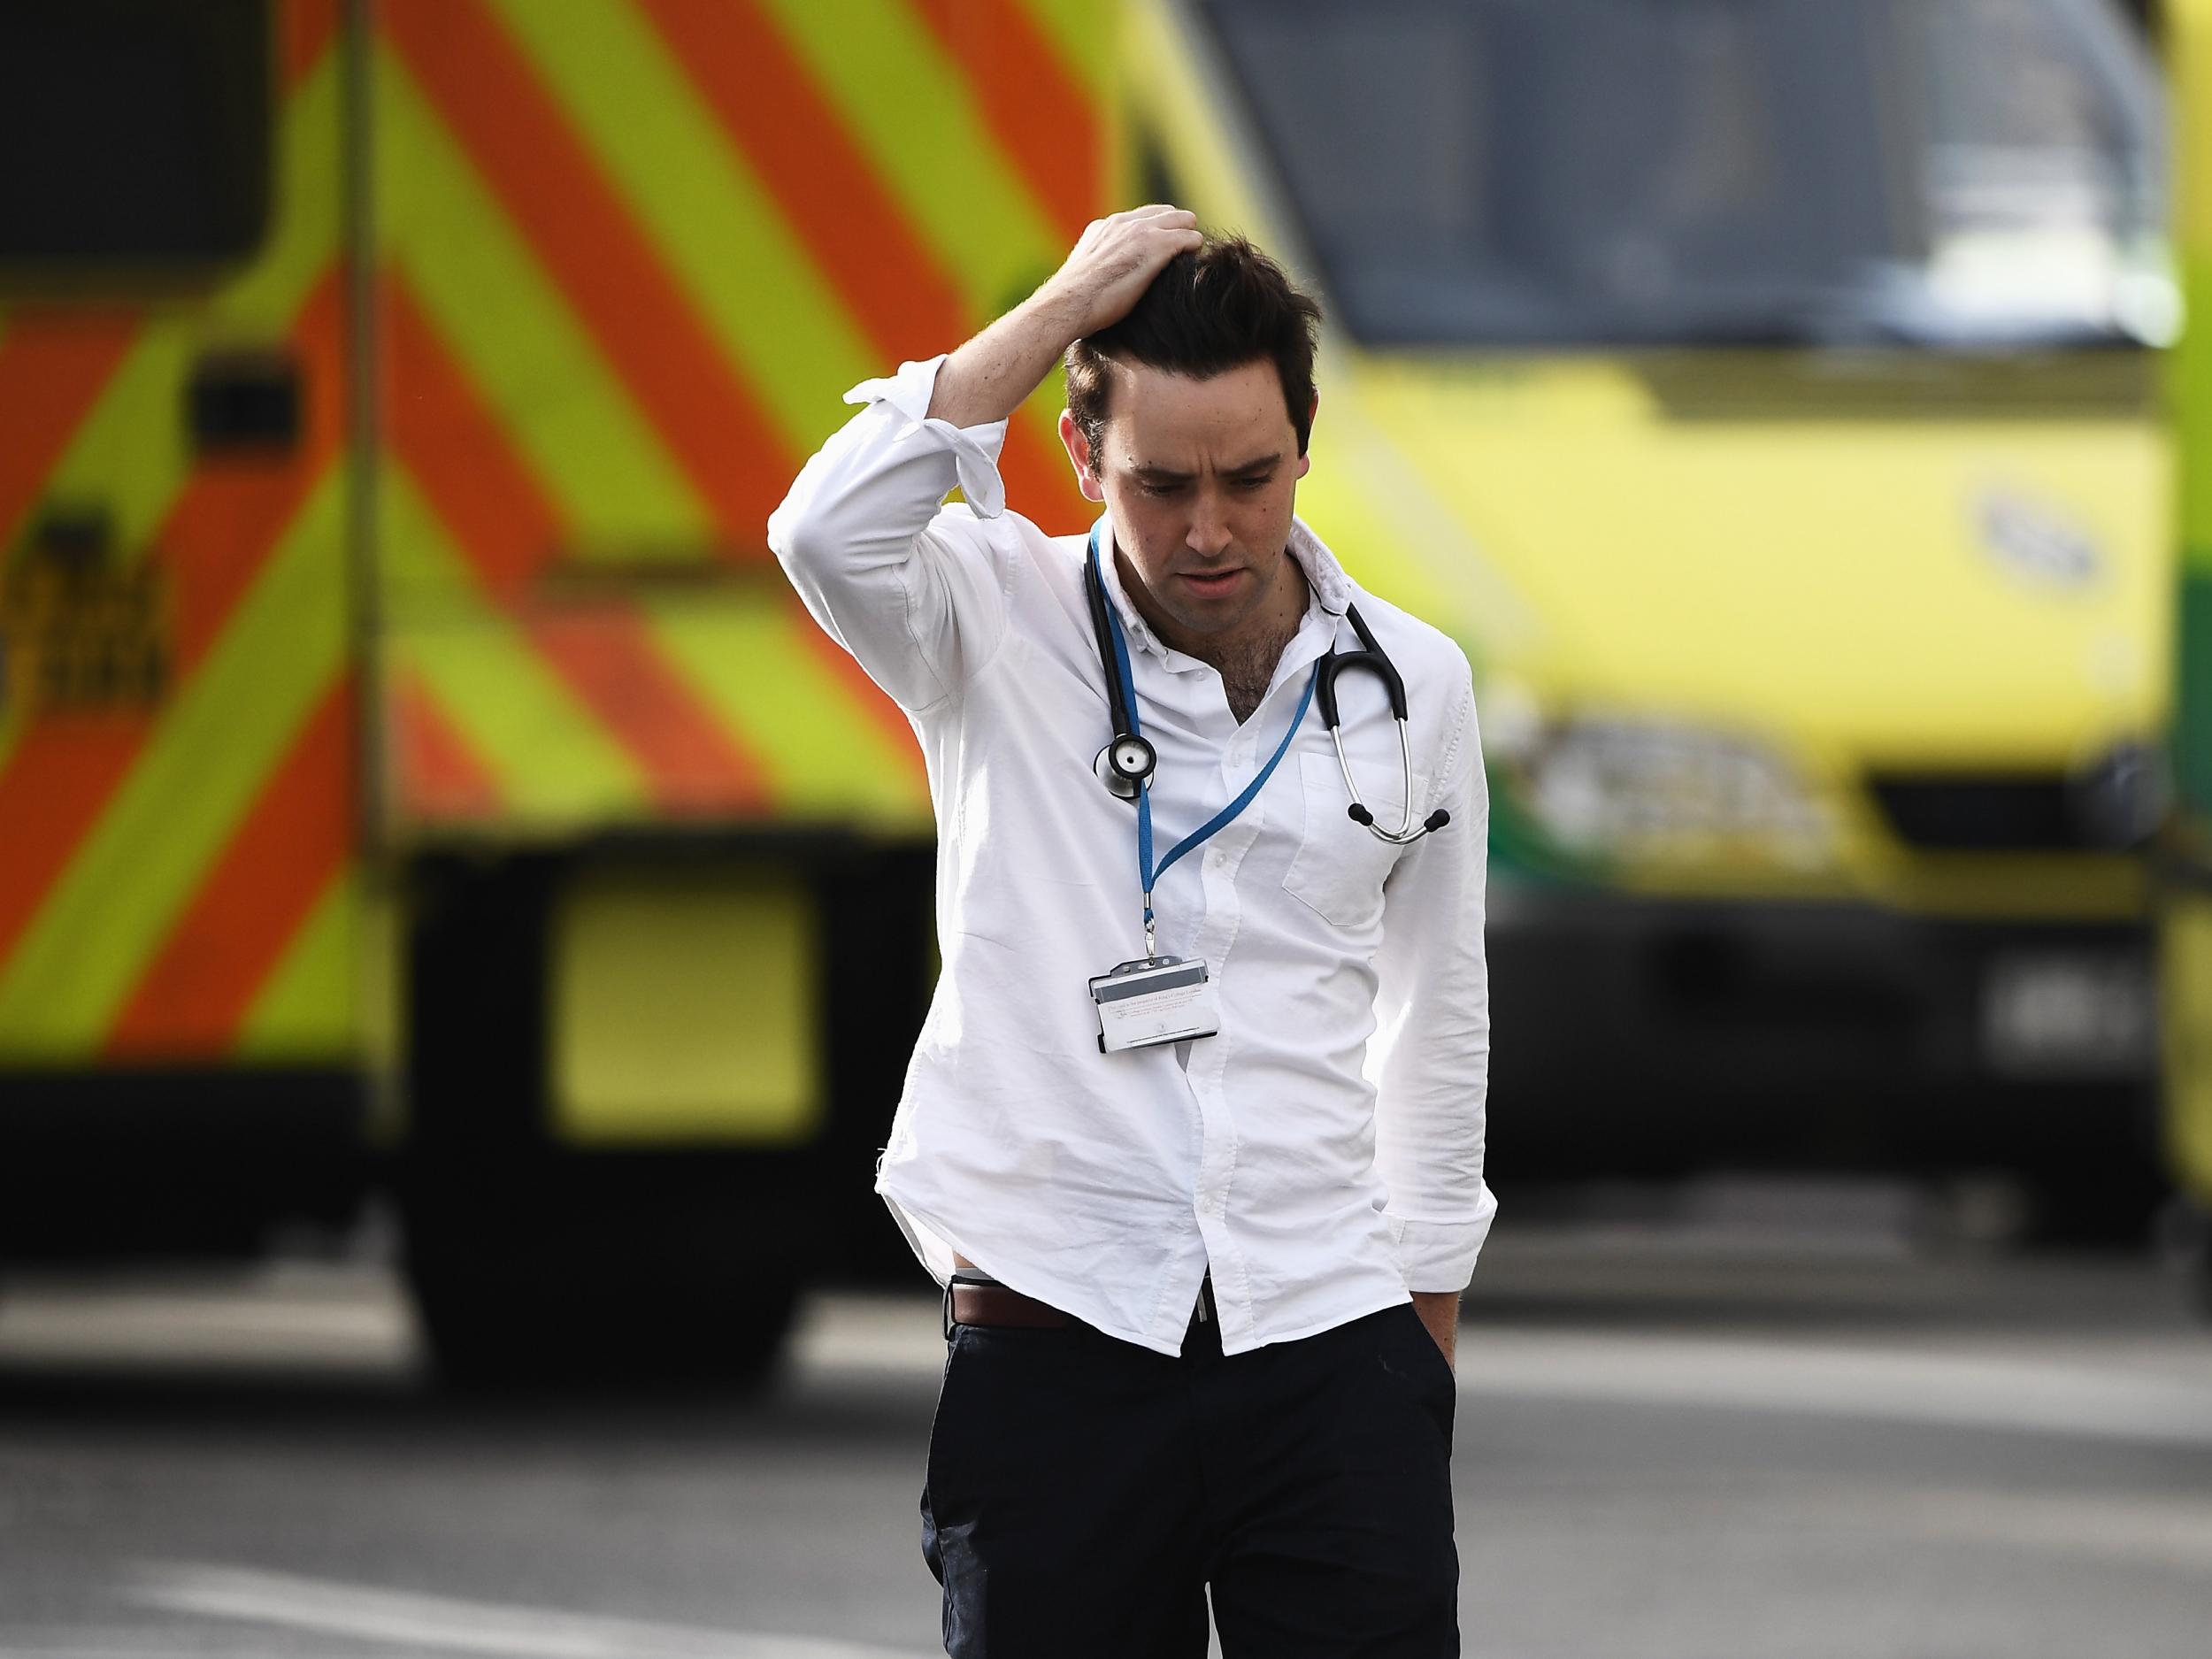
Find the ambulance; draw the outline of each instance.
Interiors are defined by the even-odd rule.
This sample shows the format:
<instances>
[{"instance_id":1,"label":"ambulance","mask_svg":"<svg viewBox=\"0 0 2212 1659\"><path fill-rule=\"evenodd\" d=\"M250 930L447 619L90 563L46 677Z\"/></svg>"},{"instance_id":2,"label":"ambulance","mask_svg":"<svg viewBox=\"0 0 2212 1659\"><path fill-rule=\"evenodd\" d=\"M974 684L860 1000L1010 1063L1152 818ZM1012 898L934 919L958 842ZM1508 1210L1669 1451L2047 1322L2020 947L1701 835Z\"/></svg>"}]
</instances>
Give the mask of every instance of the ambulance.
<instances>
[{"instance_id":1,"label":"ambulance","mask_svg":"<svg viewBox=\"0 0 2212 1659\"><path fill-rule=\"evenodd\" d=\"M1499 1179L1673 1176L1713 1168L1921 1171L1939 1179L1997 1174L2032 1202L2020 1220L2043 1236L2139 1237L2155 1199L2155 1046L2144 847L2162 808L2171 603L2166 472L2154 356L2179 322L2165 250L2162 92L2138 23L2101 0L1854 0L1832 4L1397 0L1367 5L1202 0L1137 8L1124 94L1144 194L1248 228L1317 280L1333 319L1304 511L1365 584L1452 629L1474 660L1494 797L1492 1158Z\"/></svg>"},{"instance_id":2,"label":"ambulance","mask_svg":"<svg viewBox=\"0 0 2212 1659\"><path fill-rule=\"evenodd\" d=\"M431 1351L456 1378L757 1365L777 1349L798 1286L898 1245L867 1179L932 978L929 795L908 725L800 610L765 547L765 517L861 379L961 339L1035 285L1105 200L1106 129L1085 9L1043 0L91 0L0 18L0 1263L259 1250L279 1228L342 1231L372 1202L395 1214ZM1081 505L1040 416L1012 443L1008 472L1038 514L1071 523Z\"/></svg>"},{"instance_id":3,"label":"ambulance","mask_svg":"<svg viewBox=\"0 0 2212 1659\"><path fill-rule=\"evenodd\" d=\"M2083 1218L2139 1202L2153 1077L2142 842L2167 701L2171 562L2149 349L2171 334L2157 94L2134 27L2093 0L1701 4L1518 0L88 0L0 17L0 1264L254 1251L387 1207L434 1357L455 1378L759 1366L777 1349L800 1286L897 1257L867 1180L933 976L929 793L908 725L801 611L765 549L765 517L860 380L953 344L1029 292L1101 210L1166 197L1282 251L1331 310L1307 516L1364 585L1449 629L1476 663L1494 804L1493 1157L1501 1179L1785 1162L2019 1171ZM1050 385L1014 421L1002 465L1013 502L1053 532L1087 522L1055 440Z\"/></svg>"},{"instance_id":4,"label":"ambulance","mask_svg":"<svg viewBox=\"0 0 2212 1659\"><path fill-rule=\"evenodd\" d=\"M2202 0L2177 0L2168 7L2164 32L2176 103L2177 155L2176 230L2185 297L2193 308L2193 319L2172 360L2170 389L2179 436L2177 611L2173 737L2174 810L2161 846L2159 903L2163 1055L2166 1081L2163 1148L2176 1182L2200 1221L2194 1255L2206 1308L2212 1312L2212 335L2200 324L2212 311L2212 6Z\"/></svg>"}]
</instances>

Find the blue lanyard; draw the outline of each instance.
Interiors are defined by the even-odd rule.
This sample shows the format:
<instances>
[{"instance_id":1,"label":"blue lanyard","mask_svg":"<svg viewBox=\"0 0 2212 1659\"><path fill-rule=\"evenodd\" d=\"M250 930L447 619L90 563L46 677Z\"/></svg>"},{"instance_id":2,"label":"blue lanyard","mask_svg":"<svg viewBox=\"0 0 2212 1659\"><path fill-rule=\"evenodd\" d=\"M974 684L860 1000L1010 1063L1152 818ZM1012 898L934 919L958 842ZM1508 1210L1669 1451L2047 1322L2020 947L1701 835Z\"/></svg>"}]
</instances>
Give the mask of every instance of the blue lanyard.
<instances>
[{"instance_id":1,"label":"blue lanyard","mask_svg":"<svg viewBox=\"0 0 2212 1659\"><path fill-rule=\"evenodd\" d=\"M1157 879L1182 857L1233 822L1256 795L1280 763L1303 722L1319 676L1320 664L1317 662L1292 719L1275 751L1243 790L1212 818L1174 846L1156 865L1153 862L1154 843L1148 779L1138 793L1138 858L1143 900L1142 913L1148 957L1156 956L1156 922L1152 897ZM1121 621L1110 596L1107 611L1117 671L1124 688L1132 736L1141 735L1131 660ZM1088 557L1094 569L1100 563L1098 532L1094 526L1089 538Z\"/></svg>"}]
</instances>

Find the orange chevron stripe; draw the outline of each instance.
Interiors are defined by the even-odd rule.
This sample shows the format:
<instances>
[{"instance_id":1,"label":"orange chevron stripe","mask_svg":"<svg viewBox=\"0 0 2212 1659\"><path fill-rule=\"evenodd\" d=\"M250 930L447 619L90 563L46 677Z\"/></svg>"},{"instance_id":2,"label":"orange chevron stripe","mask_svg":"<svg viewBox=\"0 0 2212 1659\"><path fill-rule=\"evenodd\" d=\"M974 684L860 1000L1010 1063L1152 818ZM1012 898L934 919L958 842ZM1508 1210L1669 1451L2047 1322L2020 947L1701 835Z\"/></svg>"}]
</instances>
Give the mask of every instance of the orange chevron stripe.
<instances>
[{"instance_id":1,"label":"orange chevron stripe","mask_svg":"<svg viewBox=\"0 0 2212 1659\"><path fill-rule=\"evenodd\" d=\"M379 285L392 373L388 407L394 442L435 510L473 564L486 589L495 597L510 597L551 559L563 536L555 509L530 475L501 426L466 379L403 277L393 271Z\"/></svg>"},{"instance_id":2,"label":"orange chevron stripe","mask_svg":"<svg viewBox=\"0 0 2212 1659\"><path fill-rule=\"evenodd\" d=\"M381 13L389 35L541 260L638 400L703 497L710 503L734 552L764 555L765 521L798 464L667 273L628 210L509 36L477 0L395 0Z\"/></svg>"},{"instance_id":3,"label":"orange chevron stripe","mask_svg":"<svg viewBox=\"0 0 2212 1659\"><path fill-rule=\"evenodd\" d=\"M396 272L382 283L396 375L390 408L400 457L495 599L511 603L557 537L554 510ZM664 796L687 810L722 806L753 810L765 795L757 768L657 656L649 641L628 618L618 618L622 643L640 654L639 684L673 722L663 732L626 700L612 660L616 634L577 636L573 617L548 626L568 649L546 651L549 661L641 764ZM411 713L401 704L401 741L419 741L423 810L449 817L481 816L496 806L496 790L458 735L431 708ZM899 735L901 752L912 751L905 718L809 619L801 620L804 634L835 671L867 717ZM402 802L416 804L415 772L403 771ZM530 636L542 649L549 636L542 628Z\"/></svg>"},{"instance_id":4,"label":"orange chevron stripe","mask_svg":"<svg viewBox=\"0 0 2212 1659\"><path fill-rule=\"evenodd\" d=\"M46 311L27 308L12 311L0 340L0 544L10 540L78 427L83 422L134 342L139 320L135 313L119 311Z\"/></svg>"},{"instance_id":5,"label":"orange chevron stripe","mask_svg":"<svg viewBox=\"0 0 2212 1659\"><path fill-rule=\"evenodd\" d=\"M542 563L558 538L554 510L395 273L384 283L395 365L394 434L401 457L493 597L508 599ZM766 797L757 768L660 658L636 618L619 611L580 611L542 618L526 631L532 642L641 764L661 804L680 810L758 807ZM457 735L427 725L420 734L432 747L424 757L434 765L451 760Z\"/></svg>"},{"instance_id":6,"label":"orange chevron stripe","mask_svg":"<svg viewBox=\"0 0 2212 1659\"><path fill-rule=\"evenodd\" d=\"M918 9L965 75L983 118L1064 238L1071 243L1099 209L1102 155L1093 95L1069 75L1018 0L916 0ZM1041 133L1057 134L1057 142L1037 142Z\"/></svg>"},{"instance_id":7,"label":"orange chevron stripe","mask_svg":"<svg viewBox=\"0 0 2212 1659\"><path fill-rule=\"evenodd\" d=\"M757 763L707 710L657 651L639 618L610 607L541 615L528 625L532 641L644 767L657 806L677 813L757 812L770 805L769 791Z\"/></svg>"},{"instance_id":8,"label":"orange chevron stripe","mask_svg":"<svg viewBox=\"0 0 2212 1659\"><path fill-rule=\"evenodd\" d=\"M233 462L203 466L181 490L149 556L172 569L177 600L179 646L175 674L180 679L196 664L334 455L339 439L341 287L335 270L325 275L303 307L291 335L308 386L302 451L282 466ZM135 760L153 726L150 716L40 718L0 766L0 960L9 954L74 849Z\"/></svg>"},{"instance_id":9,"label":"orange chevron stripe","mask_svg":"<svg viewBox=\"0 0 2212 1659\"><path fill-rule=\"evenodd\" d=\"M0 770L0 960L4 962L79 839L92 823L143 745L152 717L134 711L107 714L50 714L37 718Z\"/></svg>"},{"instance_id":10,"label":"orange chevron stripe","mask_svg":"<svg viewBox=\"0 0 2212 1659\"><path fill-rule=\"evenodd\" d=\"M808 71L752 0L640 0L643 12L658 28L730 139L758 172L785 215L888 365L952 349L983 319L967 319L956 287L923 245L844 127L815 89ZM1081 520L1081 503L1063 456L1024 420L1010 426L1001 465L1013 504L1042 524L1048 519L1070 528Z\"/></svg>"},{"instance_id":11,"label":"orange chevron stripe","mask_svg":"<svg viewBox=\"0 0 2212 1659\"><path fill-rule=\"evenodd\" d=\"M211 1057L228 1051L254 998L282 958L283 952L351 854L355 731L352 680L342 675L325 694L183 916L166 939L111 1029L104 1048L109 1058Z\"/></svg>"},{"instance_id":12,"label":"orange chevron stripe","mask_svg":"<svg viewBox=\"0 0 2212 1659\"><path fill-rule=\"evenodd\" d=\"M277 541L338 451L343 437L344 287L335 266L319 280L303 306L290 338L303 380L302 434L297 453L267 457L219 459L202 464L156 541L156 556L175 570L179 674L189 673L210 649Z\"/></svg>"},{"instance_id":13,"label":"orange chevron stripe","mask_svg":"<svg viewBox=\"0 0 2212 1659\"><path fill-rule=\"evenodd\" d=\"M968 326L956 285L928 253L846 130L816 91L804 66L750 0L641 0L641 9L657 27L735 145L760 173L783 212L882 354L891 362L947 349L964 335Z\"/></svg>"},{"instance_id":14,"label":"orange chevron stripe","mask_svg":"<svg viewBox=\"0 0 2212 1659\"><path fill-rule=\"evenodd\" d=\"M415 674L405 675L391 691L400 798L403 812L418 818L468 821L494 817L503 806L500 790L491 772L442 708L428 687Z\"/></svg>"},{"instance_id":15,"label":"orange chevron stripe","mask_svg":"<svg viewBox=\"0 0 2212 1659\"><path fill-rule=\"evenodd\" d=\"M280 89L288 97L316 68L339 31L340 0L282 0L277 18L280 47Z\"/></svg>"}]
</instances>

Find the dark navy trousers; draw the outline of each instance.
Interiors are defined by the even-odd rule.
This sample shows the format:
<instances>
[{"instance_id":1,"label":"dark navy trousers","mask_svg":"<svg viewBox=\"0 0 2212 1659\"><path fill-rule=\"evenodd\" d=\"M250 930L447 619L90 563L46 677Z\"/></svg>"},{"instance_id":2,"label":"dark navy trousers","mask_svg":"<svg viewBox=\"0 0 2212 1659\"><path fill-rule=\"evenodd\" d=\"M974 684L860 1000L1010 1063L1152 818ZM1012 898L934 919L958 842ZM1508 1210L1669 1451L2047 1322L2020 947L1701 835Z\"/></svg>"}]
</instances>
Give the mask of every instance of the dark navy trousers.
<instances>
[{"instance_id":1,"label":"dark navy trousers","mask_svg":"<svg viewBox=\"0 0 2212 1659\"><path fill-rule=\"evenodd\" d=\"M943 1589L944 1646L957 1659L1204 1659L1209 1594L1225 1659L1443 1659L1458 1655L1457 1573L1448 1466L1455 1394L1450 1369L1409 1305L1399 1305L1313 1336L1225 1358L1212 1322L1194 1323L1181 1356L1165 1356L1079 1325L1060 1329L952 1328L921 1505L925 1556Z\"/></svg>"}]
</instances>

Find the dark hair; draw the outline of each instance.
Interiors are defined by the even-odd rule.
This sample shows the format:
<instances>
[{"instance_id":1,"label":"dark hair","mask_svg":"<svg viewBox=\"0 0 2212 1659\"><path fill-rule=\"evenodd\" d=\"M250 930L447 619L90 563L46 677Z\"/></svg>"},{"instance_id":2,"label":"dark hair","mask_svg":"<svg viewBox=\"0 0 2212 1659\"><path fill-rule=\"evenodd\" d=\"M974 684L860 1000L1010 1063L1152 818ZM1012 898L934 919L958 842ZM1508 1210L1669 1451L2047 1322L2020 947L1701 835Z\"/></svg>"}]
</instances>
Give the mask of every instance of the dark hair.
<instances>
[{"instance_id":1,"label":"dark hair","mask_svg":"<svg viewBox=\"0 0 2212 1659\"><path fill-rule=\"evenodd\" d=\"M1064 361L1068 409L1094 451L1108 413L1107 358L1130 362L1195 379L1207 379L1258 360L1271 361L1276 369L1301 455L1307 450L1314 403L1313 361L1321 308L1314 299L1298 289L1277 263L1240 234L1207 240L1198 250L1177 256L1164 266L1126 315L1103 330L1077 340L1067 349Z\"/></svg>"}]
</instances>

